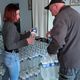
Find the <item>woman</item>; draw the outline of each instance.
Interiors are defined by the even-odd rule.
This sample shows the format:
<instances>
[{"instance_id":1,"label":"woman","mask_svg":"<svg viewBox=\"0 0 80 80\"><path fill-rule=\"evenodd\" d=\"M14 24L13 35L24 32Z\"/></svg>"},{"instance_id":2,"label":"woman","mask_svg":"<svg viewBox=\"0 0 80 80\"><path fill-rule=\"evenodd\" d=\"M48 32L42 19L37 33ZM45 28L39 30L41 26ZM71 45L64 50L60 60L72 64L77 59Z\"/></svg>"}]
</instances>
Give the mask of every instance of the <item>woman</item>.
<instances>
[{"instance_id":1,"label":"woman","mask_svg":"<svg viewBox=\"0 0 80 80\"><path fill-rule=\"evenodd\" d=\"M4 45L4 53L3 51L4 57L4 63L7 69L7 71L5 74L3 78L3 80L8 80L9 76L10 78L10 80L18 80L20 69L20 62L18 52L19 54L19 48L26 46L29 44L33 44L35 39L35 37L33 37L30 35L30 31L23 35L20 34L17 30L15 23L18 22L19 18L20 20L20 14L19 7L18 7L14 4L10 4L6 6L4 13L4 15L3 19L4 23L2 30L3 41ZM9 72L9 75L7 76L8 73L6 73Z\"/></svg>"}]
</instances>

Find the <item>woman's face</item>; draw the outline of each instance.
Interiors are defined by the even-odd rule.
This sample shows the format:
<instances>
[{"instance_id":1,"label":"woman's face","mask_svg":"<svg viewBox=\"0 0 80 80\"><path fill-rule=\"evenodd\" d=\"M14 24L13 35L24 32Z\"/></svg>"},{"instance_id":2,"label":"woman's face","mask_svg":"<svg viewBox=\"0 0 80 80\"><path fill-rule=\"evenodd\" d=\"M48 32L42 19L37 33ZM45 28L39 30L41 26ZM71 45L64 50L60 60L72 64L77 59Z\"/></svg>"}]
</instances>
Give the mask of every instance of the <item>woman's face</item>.
<instances>
[{"instance_id":1,"label":"woman's face","mask_svg":"<svg viewBox=\"0 0 80 80\"><path fill-rule=\"evenodd\" d=\"M17 10L16 13L15 22L17 22L20 18L20 10Z\"/></svg>"}]
</instances>

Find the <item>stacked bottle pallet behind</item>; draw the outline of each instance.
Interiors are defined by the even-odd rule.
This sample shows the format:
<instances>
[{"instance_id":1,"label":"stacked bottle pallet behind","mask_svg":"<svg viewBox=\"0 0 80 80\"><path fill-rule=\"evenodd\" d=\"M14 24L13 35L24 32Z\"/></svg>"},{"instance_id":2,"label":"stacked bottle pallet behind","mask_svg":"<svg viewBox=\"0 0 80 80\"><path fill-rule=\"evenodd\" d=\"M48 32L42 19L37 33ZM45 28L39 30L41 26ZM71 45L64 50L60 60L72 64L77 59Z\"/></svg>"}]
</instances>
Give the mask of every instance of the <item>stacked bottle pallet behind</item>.
<instances>
[{"instance_id":1,"label":"stacked bottle pallet behind","mask_svg":"<svg viewBox=\"0 0 80 80\"><path fill-rule=\"evenodd\" d=\"M2 79L2 75L4 75L5 69L3 68L3 64L2 63L3 59L1 54L3 50L3 43L1 33L0 35L0 80Z\"/></svg>"}]
</instances>

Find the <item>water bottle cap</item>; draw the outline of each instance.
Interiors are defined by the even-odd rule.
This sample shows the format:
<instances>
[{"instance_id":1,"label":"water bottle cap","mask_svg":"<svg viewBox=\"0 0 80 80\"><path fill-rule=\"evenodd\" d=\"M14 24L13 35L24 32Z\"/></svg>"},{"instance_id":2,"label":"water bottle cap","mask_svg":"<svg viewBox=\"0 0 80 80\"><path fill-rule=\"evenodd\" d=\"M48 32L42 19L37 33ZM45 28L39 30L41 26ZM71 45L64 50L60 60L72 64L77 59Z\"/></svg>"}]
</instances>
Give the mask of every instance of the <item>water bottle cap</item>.
<instances>
[{"instance_id":1,"label":"water bottle cap","mask_svg":"<svg viewBox=\"0 0 80 80\"><path fill-rule=\"evenodd\" d=\"M31 32L33 32L37 33L37 28L32 28Z\"/></svg>"}]
</instances>

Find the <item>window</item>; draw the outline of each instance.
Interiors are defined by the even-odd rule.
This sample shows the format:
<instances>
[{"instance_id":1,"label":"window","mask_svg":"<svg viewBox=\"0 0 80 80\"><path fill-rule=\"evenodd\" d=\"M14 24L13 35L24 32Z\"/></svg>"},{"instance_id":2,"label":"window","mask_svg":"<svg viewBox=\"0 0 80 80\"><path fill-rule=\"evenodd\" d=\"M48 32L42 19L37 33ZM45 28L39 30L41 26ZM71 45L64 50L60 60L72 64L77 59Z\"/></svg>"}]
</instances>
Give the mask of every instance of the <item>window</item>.
<instances>
[{"instance_id":1,"label":"window","mask_svg":"<svg viewBox=\"0 0 80 80\"><path fill-rule=\"evenodd\" d=\"M80 5L80 0L70 0L70 5L76 6L74 5Z\"/></svg>"}]
</instances>

